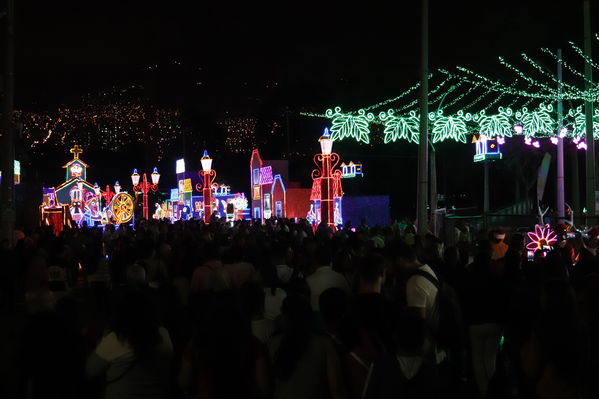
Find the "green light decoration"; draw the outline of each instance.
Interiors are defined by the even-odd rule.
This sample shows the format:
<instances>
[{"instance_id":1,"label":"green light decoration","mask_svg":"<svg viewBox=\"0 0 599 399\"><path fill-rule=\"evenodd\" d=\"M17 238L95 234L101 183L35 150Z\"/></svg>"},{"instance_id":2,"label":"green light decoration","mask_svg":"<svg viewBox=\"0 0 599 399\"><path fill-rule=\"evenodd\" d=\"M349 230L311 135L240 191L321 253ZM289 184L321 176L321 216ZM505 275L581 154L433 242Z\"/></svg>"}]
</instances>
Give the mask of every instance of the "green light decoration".
<instances>
[{"instance_id":1,"label":"green light decoration","mask_svg":"<svg viewBox=\"0 0 599 399\"><path fill-rule=\"evenodd\" d=\"M530 77L511 64L506 61L501 57L498 58L502 65L511 70L515 73L517 77L529 83L530 84L535 86L544 91L551 94L553 96L557 94L557 89L550 87L544 83L538 81Z\"/></svg>"},{"instance_id":2,"label":"green light decoration","mask_svg":"<svg viewBox=\"0 0 599 399\"><path fill-rule=\"evenodd\" d=\"M371 113L367 113L362 109L358 110L357 115L354 115L341 112L341 107L335 107L334 110L329 109L325 112L325 116L332 119L331 132L331 140L341 140L347 137L353 137L359 142L370 143L369 132L370 134L369 122L374 121L374 115Z\"/></svg>"},{"instance_id":3,"label":"green light decoration","mask_svg":"<svg viewBox=\"0 0 599 399\"><path fill-rule=\"evenodd\" d=\"M435 113L429 113L429 120L434 123L432 129L433 137L432 142L435 143L449 139L466 143L467 139L468 130L466 125L466 121L470 121L472 117L469 113L465 114L461 111L458 111L456 115L444 116L442 110L440 110Z\"/></svg>"},{"instance_id":4,"label":"green light decoration","mask_svg":"<svg viewBox=\"0 0 599 399\"><path fill-rule=\"evenodd\" d=\"M522 53L522 58L528 62L528 63L542 74L553 81L557 85L561 84L563 88L570 90L578 96L583 96L583 92L578 88L564 81L559 81L555 76L555 74L548 71L541 65L534 60L529 57L524 53ZM559 99L559 92L556 92L557 95Z\"/></svg>"},{"instance_id":5,"label":"green light decoration","mask_svg":"<svg viewBox=\"0 0 599 399\"><path fill-rule=\"evenodd\" d=\"M511 118L514 112L509 108L498 107L498 114L490 115L486 115L484 110L482 110L478 113L473 115L472 119L479 124L479 134L484 135L490 138L497 136L512 137L513 124Z\"/></svg>"},{"instance_id":6,"label":"green light decoration","mask_svg":"<svg viewBox=\"0 0 599 399\"><path fill-rule=\"evenodd\" d=\"M385 123L384 135L385 133L384 141L385 145L389 142L394 142L400 139L404 139L413 143L418 143L419 137L419 125L420 119L415 111L410 111L408 117L397 116L392 109L391 109L386 112L381 112L379 115L379 119Z\"/></svg>"},{"instance_id":7,"label":"green light decoration","mask_svg":"<svg viewBox=\"0 0 599 399\"><path fill-rule=\"evenodd\" d=\"M550 114L553 110L553 106L550 104L545 104L541 103L537 109L533 110L529 110L525 107L515 113L515 118L524 126L524 135L528 137L553 136L556 131L556 124Z\"/></svg>"},{"instance_id":8,"label":"green light decoration","mask_svg":"<svg viewBox=\"0 0 599 399\"><path fill-rule=\"evenodd\" d=\"M586 137L586 119L582 104L576 108L568 110L567 118L572 122L572 130L571 137ZM593 117L593 135L595 139L599 138L599 109L594 108Z\"/></svg>"}]
</instances>

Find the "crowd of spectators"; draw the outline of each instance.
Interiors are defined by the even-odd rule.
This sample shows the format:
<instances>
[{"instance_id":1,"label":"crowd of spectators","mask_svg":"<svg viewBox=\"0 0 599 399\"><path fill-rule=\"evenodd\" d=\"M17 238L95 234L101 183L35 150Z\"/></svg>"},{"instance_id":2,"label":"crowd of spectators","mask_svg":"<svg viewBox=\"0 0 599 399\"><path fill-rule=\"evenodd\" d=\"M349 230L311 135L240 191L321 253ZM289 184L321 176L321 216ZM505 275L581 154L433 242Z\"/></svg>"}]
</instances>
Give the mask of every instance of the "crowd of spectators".
<instances>
[{"instance_id":1,"label":"crowd of spectators","mask_svg":"<svg viewBox=\"0 0 599 399\"><path fill-rule=\"evenodd\" d=\"M597 237L566 239L551 250L528 256L523 235L483 230L449 247L434 235L418 236L411 225L332 230L325 225L314 229L307 222L279 219L262 224L240 221L232 225L222 223L143 221L136 226L66 229L57 236L45 226L22 236L14 249L2 248L0 306L6 312L23 313L15 351L15 390L19 398L270 398L279 399L356 398L598 398L599 388L593 379L599 370L599 261L596 254Z\"/></svg>"}]
</instances>

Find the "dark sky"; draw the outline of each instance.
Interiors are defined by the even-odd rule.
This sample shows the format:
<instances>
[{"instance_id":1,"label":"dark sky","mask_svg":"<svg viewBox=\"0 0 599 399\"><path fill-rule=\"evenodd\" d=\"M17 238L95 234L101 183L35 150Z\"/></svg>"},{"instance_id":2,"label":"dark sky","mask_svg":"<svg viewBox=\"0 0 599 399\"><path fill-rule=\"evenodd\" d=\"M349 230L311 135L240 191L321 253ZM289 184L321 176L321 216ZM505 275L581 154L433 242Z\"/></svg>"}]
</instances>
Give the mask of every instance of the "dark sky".
<instances>
[{"instance_id":1,"label":"dark sky","mask_svg":"<svg viewBox=\"0 0 599 399\"><path fill-rule=\"evenodd\" d=\"M76 102L84 94L115 85L141 83L153 87L156 100L168 104L192 103L218 111L225 107L243 106L248 99L258 97L291 106L326 107L339 104L355 107L372 103L394 95L418 80L419 34L419 1L363 2L353 5L348 2L205 2L201 1L131 2L43 2L17 1L17 103L19 107L55 107L59 104ZM495 59L500 55L514 61L523 50L534 56L542 45L554 48L572 40L582 44L582 1L439 1L431 0L431 67L453 68L458 63L487 73L504 72ZM150 65L158 65L158 69L148 70Z\"/></svg>"},{"instance_id":2,"label":"dark sky","mask_svg":"<svg viewBox=\"0 0 599 399\"><path fill-rule=\"evenodd\" d=\"M323 111L336 105L352 110L395 96L416 82L419 75L420 1L366 2L245 2L164 1L159 3L142 1L99 2L22 0L16 2L16 108L51 111L62 105L77 105L83 95L112 87L142 84L155 104L181 108L200 119L234 115L263 114L265 109L278 111L282 109ZM583 43L582 0L556 1L503 0L499 1L431 1L430 36L430 69L466 66L493 77L511 77L496 59L499 55L517 64L521 53L550 62L540 51L541 47L566 48L568 41ZM365 149L352 142L335 144L343 156L356 161L363 160L370 180L369 187L379 186L380 193L388 193L389 189L378 177L391 163L404 176L415 175L415 147L408 150L396 143L377 150ZM448 143L438 154L440 192L466 192L478 199L481 170L472 167L471 149ZM316 138L326 121L316 119L316 129L296 114L293 129L295 135L313 134ZM394 186L396 209L414 201L414 193ZM473 170L470 184L456 185L450 174L463 172L467 168ZM91 149L84 155L96 166L104 157ZM306 161L296 169L309 176L310 162ZM454 164L456 151L465 153L460 165ZM172 169L170 158L161 170ZM442 166L451 164L457 167L453 172ZM262 149L277 158L272 148ZM592 15L599 17L599 9L596 5ZM121 169L130 170L132 165L122 165Z\"/></svg>"}]
</instances>

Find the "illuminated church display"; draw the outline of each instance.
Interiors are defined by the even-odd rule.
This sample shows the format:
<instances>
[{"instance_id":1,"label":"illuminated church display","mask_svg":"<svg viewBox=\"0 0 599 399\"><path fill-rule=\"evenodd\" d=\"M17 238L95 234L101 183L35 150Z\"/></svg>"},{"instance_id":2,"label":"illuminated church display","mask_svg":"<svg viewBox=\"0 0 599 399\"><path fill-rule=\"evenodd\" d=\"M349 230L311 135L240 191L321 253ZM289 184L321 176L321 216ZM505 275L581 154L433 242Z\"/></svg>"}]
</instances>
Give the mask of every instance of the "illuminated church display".
<instances>
[{"instance_id":1,"label":"illuminated church display","mask_svg":"<svg viewBox=\"0 0 599 399\"><path fill-rule=\"evenodd\" d=\"M56 187L44 187L42 203L40 207L40 223L53 226L55 233L60 232L64 226L81 226L84 222L90 226L99 224L114 223L118 224L127 223L133 219L134 201L132 196L119 190L121 185L115 184L115 193L110 192L109 188L105 191L101 190L97 183L93 184L87 181L87 172L89 165L82 161L79 157L83 150L76 144L70 151L74 158L64 165L65 172L65 181ZM105 206L101 205L104 198Z\"/></svg>"}]
</instances>

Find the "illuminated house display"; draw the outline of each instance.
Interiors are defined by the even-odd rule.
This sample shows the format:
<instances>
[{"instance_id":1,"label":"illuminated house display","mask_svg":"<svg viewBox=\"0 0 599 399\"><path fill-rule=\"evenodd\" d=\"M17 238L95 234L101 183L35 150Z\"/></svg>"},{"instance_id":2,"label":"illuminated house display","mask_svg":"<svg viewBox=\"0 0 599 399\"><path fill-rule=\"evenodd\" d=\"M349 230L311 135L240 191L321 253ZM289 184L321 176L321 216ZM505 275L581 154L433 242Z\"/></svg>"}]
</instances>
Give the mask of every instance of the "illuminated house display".
<instances>
[{"instance_id":1,"label":"illuminated house display","mask_svg":"<svg viewBox=\"0 0 599 399\"><path fill-rule=\"evenodd\" d=\"M251 156L250 165L250 174L251 218L263 221L272 217L281 218L305 218L309 208L310 189L300 188L297 183L289 182L288 177L288 162L281 160L262 160L258 149L254 149Z\"/></svg>"},{"instance_id":2,"label":"illuminated house display","mask_svg":"<svg viewBox=\"0 0 599 399\"><path fill-rule=\"evenodd\" d=\"M362 165L362 163L355 163L352 161L350 161L349 164L341 163L340 167L341 169L342 175L341 173L341 178L352 178L358 176L363 176Z\"/></svg>"},{"instance_id":3,"label":"illuminated house display","mask_svg":"<svg viewBox=\"0 0 599 399\"><path fill-rule=\"evenodd\" d=\"M176 161L176 171L178 186L170 191L170 199L157 206L154 218L168 218L172 220L187 220L192 218L204 220L208 222L213 214L220 219L230 221L249 218L249 212L248 201L244 193L232 193L230 185L220 184L215 181L216 173L212 168L212 160L205 150L201 160L202 168L199 172L186 170L184 158ZM205 204L204 197L208 198L210 205ZM206 188L203 182L208 182Z\"/></svg>"},{"instance_id":4,"label":"illuminated house display","mask_svg":"<svg viewBox=\"0 0 599 399\"><path fill-rule=\"evenodd\" d=\"M502 154L500 148L500 144L505 140L501 137L495 138L490 138L483 134L478 135L480 136L473 135L472 141L475 145L475 149L474 162L479 162L489 160L498 160L502 159Z\"/></svg>"},{"instance_id":5,"label":"illuminated house display","mask_svg":"<svg viewBox=\"0 0 599 399\"><path fill-rule=\"evenodd\" d=\"M102 191L97 183L93 185L86 180L88 165L78 157L84 151L76 144L70 151L73 155L73 159L63 166L66 171L65 181L57 187L45 187L42 192L43 196L40 208L40 223L53 227L57 235L65 225L81 225L84 221L89 225L112 223L120 224L130 222L133 216L134 201L132 196L124 192L120 192L120 185L115 182L115 193L110 192L108 185L106 191ZM104 199L104 206L101 204Z\"/></svg>"}]
</instances>

